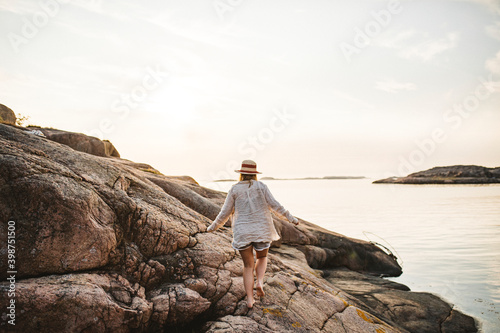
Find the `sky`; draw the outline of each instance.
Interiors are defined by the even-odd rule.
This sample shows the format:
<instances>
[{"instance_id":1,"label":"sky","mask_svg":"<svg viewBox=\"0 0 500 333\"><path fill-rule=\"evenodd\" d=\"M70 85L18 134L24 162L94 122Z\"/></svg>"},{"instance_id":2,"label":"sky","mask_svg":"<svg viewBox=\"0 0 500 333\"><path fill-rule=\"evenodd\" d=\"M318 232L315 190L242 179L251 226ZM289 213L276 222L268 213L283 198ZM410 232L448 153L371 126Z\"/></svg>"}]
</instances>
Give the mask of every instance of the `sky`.
<instances>
[{"instance_id":1,"label":"sky","mask_svg":"<svg viewBox=\"0 0 500 333\"><path fill-rule=\"evenodd\" d=\"M110 140L124 158L150 164L166 175L189 175L203 181L235 177L234 171L244 159L255 159L263 176L280 177L364 176L376 178L399 176L437 166L461 164L473 164L491 167L500 166L500 0L369 1L225 0L154 1L108 0L0 0L0 103L29 118L28 124L79 132Z\"/></svg>"}]
</instances>

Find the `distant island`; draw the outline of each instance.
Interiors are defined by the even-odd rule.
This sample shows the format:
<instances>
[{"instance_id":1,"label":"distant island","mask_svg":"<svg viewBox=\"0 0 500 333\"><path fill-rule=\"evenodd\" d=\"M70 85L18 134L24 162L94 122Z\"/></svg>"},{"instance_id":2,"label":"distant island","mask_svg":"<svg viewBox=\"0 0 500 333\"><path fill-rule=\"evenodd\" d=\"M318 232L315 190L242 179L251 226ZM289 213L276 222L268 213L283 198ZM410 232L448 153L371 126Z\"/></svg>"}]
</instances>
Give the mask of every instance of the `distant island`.
<instances>
[{"instance_id":1,"label":"distant island","mask_svg":"<svg viewBox=\"0 0 500 333\"><path fill-rule=\"evenodd\" d=\"M489 184L500 183L500 167L491 168L473 165L456 165L454 166L446 166L436 167L423 171L410 174L405 177L390 177L372 182L375 184L391 183L392 184Z\"/></svg>"},{"instance_id":2,"label":"distant island","mask_svg":"<svg viewBox=\"0 0 500 333\"><path fill-rule=\"evenodd\" d=\"M362 176L327 176L323 177L315 177L293 178L283 178L265 177L261 177L260 180L333 180L354 179L366 179L366 177ZM222 179L218 180L213 181L215 182L233 182L238 181L235 179Z\"/></svg>"}]
</instances>

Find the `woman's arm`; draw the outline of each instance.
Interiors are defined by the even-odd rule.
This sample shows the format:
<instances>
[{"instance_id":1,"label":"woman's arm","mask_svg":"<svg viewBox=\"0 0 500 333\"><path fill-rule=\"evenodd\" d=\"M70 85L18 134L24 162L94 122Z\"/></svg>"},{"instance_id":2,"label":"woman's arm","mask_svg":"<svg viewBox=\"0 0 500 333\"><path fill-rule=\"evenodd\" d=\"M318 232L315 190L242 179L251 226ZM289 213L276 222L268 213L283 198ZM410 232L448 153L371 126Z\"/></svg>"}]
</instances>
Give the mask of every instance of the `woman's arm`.
<instances>
[{"instance_id":1,"label":"woman's arm","mask_svg":"<svg viewBox=\"0 0 500 333\"><path fill-rule=\"evenodd\" d=\"M296 218L277 201L272 194L269 189L264 183L262 187L262 188L264 195L265 198L269 207L274 211L282 216L286 217L289 222L295 224L296 226L299 222L297 218Z\"/></svg>"},{"instance_id":2,"label":"woman's arm","mask_svg":"<svg viewBox=\"0 0 500 333\"><path fill-rule=\"evenodd\" d=\"M222 226L228 219L234 210L234 196L231 188L228 193L225 200L224 204L221 210L216 218L211 225L207 228L207 232L211 232L216 230Z\"/></svg>"}]
</instances>

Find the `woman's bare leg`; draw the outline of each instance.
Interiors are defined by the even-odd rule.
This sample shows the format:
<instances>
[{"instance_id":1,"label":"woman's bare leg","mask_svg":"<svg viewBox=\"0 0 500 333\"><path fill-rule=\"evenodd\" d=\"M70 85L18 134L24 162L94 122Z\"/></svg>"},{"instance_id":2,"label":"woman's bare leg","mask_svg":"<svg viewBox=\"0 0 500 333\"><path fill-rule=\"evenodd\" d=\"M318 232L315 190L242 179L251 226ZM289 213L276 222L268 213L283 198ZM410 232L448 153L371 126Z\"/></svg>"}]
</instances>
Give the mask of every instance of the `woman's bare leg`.
<instances>
[{"instance_id":1,"label":"woman's bare leg","mask_svg":"<svg viewBox=\"0 0 500 333\"><path fill-rule=\"evenodd\" d=\"M263 280L265 272L267 268L267 257L268 249L267 249L260 251L256 251L257 253L257 258L255 268L257 279L256 287L257 295L260 297L266 296L265 295L263 288Z\"/></svg>"},{"instance_id":2,"label":"woman's bare leg","mask_svg":"<svg viewBox=\"0 0 500 333\"><path fill-rule=\"evenodd\" d=\"M247 296L247 304L249 308L252 308L254 303L253 291L254 283L254 265L253 246L251 246L244 250L239 251L243 260L244 265L243 272L243 280L245 289Z\"/></svg>"}]
</instances>

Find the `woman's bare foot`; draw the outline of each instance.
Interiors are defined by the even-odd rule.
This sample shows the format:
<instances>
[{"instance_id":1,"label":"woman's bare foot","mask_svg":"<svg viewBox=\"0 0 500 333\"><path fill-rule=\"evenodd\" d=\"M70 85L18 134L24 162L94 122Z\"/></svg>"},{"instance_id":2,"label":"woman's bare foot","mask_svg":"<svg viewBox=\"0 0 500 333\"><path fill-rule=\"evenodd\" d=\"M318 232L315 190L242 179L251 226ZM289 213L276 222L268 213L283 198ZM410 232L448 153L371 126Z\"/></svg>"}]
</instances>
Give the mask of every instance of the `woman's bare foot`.
<instances>
[{"instance_id":1,"label":"woman's bare foot","mask_svg":"<svg viewBox=\"0 0 500 333\"><path fill-rule=\"evenodd\" d=\"M256 286L256 292L257 296L262 297L266 296L265 295L265 293L263 289L263 286L262 286L258 284Z\"/></svg>"},{"instance_id":2,"label":"woman's bare foot","mask_svg":"<svg viewBox=\"0 0 500 333\"><path fill-rule=\"evenodd\" d=\"M247 307L250 309L252 309L255 302L255 300L251 299L252 300L248 299L247 300Z\"/></svg>"}]
</instances>

